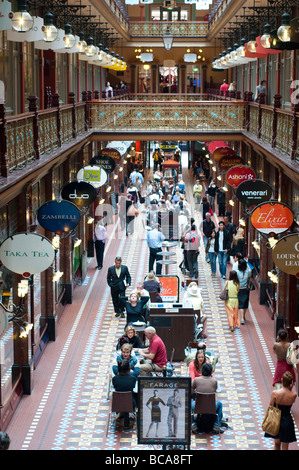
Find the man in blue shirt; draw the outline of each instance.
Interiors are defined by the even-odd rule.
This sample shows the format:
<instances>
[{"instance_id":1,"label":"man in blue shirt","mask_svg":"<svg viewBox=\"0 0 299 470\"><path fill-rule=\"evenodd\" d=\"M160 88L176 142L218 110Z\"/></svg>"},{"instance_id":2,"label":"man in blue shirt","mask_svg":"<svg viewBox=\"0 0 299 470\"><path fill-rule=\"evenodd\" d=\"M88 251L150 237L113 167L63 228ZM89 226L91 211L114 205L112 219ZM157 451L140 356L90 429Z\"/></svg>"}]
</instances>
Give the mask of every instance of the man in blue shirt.
<instances>
[{"instance_id":1,"label":"man in blue shirt","mask_svg":"<svg viewBox=\"0 0 299 470\"><path fill-rule=\"evenodd\" d=\"M162 250L162 243L165 239L165 237L161 230L159 224L155 224L153 229L147 232L147 242L149 249L150 253L149 260L149 272L153 270L154 263L156 260L156 275L160 275L162 270L162 266L159 262L158 264L157 261L162 260L162 256L157 254L159 252Z\"/></svg>"}]
</instances>

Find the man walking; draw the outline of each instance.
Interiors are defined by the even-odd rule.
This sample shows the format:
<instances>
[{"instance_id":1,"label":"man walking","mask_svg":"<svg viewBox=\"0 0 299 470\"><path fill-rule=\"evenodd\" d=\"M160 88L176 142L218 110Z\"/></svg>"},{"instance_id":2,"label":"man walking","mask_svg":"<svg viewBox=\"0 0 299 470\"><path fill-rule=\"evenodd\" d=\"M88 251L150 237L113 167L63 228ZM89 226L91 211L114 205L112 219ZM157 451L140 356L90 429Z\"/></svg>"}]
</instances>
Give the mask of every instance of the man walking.
<instances>
[{"instance_id":1,"label":"man walking","mask_svg":"<svg viewBox=\"0 0 299 470\"><path fill-rule=\"evenodd\" d=\"M208 211L205 215L205 217L202 222L200 228L202 232L202 235L205 249L206 251L206 248L208 240L211 236L212 231L215 230L215 225L213 221L212 219L211 221L211 215ZM208 262L210 261L206 253L206 261Z\"/></svg>"},{"instance_id":2,"label":"man walking","mask_svg":"<svg viewBox=\"0 0 299 470\"><path fill-rule=\"evenodd\" d=\"M103 260L105 245L107 234L106 228L101 224L103 223L99 221L96 226L95 229L95 247L97 263L97 270L101 270L103 266Z\"/></svg>"},{"instance_id":3,"label":"man walking","mask_svg":"<svg viewBox=\"0 0 299 470\"><path fill-rule=\"evenodd\" d=\"M119 298L121 296L125 296L125 288L131 285L131 276L127 266L121 264L122 260L118 255L115 259L115 265L108 268L107 275L107 282L111 290L111 294L112 300L114 307L115 313L115 317L119 317L124 318L123 305Z\"/></svg>"},{"instance_id":4,"label":"man walking","mask_svg":"<svg viewBox=\"0 0 299 470\"><path fill-rule=\"evenodd\" d=\"M219 229L215 237L215 244L214 248L216 256L218 256L220 274L225 280L226 276L227 258L227 253L229 252L231 244L230 241L230 236L228 231L224 229L224 222L220 220L219 225Z\"/></svg>"},{"instance_id":5,"label":"man walking","mask_svg":"<svg viewBox=\"0 0 299 470\"><path fill-rule=\"evenodd\" d=\"M153 229L147 232L147 242L149 249L150 253L149 260L149 272L153 270L154 262L156 262L156 275L160 275L162 271L162 265L157 261L162 260L162 256L157 254L162 250L162 244L165 239L165 237L161 230L161 227L156 222Z\"/></svg>"}]
</instances>

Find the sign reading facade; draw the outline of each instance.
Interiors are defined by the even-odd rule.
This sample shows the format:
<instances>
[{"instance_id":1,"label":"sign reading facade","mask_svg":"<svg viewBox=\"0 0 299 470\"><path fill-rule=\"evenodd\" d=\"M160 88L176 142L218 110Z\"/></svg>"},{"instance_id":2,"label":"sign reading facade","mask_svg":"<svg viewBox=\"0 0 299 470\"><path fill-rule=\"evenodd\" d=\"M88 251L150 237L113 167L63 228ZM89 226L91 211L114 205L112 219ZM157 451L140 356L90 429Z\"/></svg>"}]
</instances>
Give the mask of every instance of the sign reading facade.
<instances>
[{"instance_id":1,"label":"sign reading facade","mask_svg":"<svg viewBox=\"0 0 299 470\"><path fill-rule=\"evenodd\" d=\"M299 277L299 233L287 235L279 240L276 244L272 250L272 258L274 263L282 272Z\"/></svg>"},{"instance_id":2,"label":"sign reading facade","mask_svg":"<svg viewBox=\"0 0 299 470\"><path fill-rule=\"evenodd\" d=\"M246 181L250 181L254 180L256 175L253 169L248 166L242 165L238 166L236 166L231 168L226 174L226 180L229 185L235 188L237 188L242 182Z\"/></svg>"},{"instance_id":3,"label":"sign reading facade","mask_svg":"<svg viewBox=\"0 0 299 470\"><path fill-rule=\"evenodd\" d=\"M66 201L50 201L42 205L39 209L37 215L37 219L40 225L47 230L52 232L59 233L68 232L75 228L78 224L80 219L80 212L77 206L73 203L65 200Z\"/></svg>"},{"instance_id":4,"label":"sign reading facade","mask_svg":"<svg viewBox=\"0 0 299 470\"><path fill-rule=\"evenodd\" d=\"M54 262L55 251L50 241L42 235L34 233L18 233L4 240L0 247L0 259L4 266L12 272L20 274L24 277L29 277L34 274L39 273L47 269Z\"/></svg>"},{"instance_id":5,"label":"sign reading facade","mask_svg":"<svg viewBox=\"0 0 299 470\"><path fill-rule=\"evenodd\" d=\"M253 180L241 182L238 186L236 190L236 196L240 202L244 203L246 206L257 205L270 200L272 196L273 190L271 186L263 180L257 179Z\"/></svg>"},{"instance_id":6,"label":"sign reading facade","mask_svg":"<svg viewBox=\"0 0 299 470\"><path fill-rule=\"evenodd\" d=\"M272 233L277 234L284 232L290 228L294 221L294 217L293 213L289 207L282 203L276 202L265 202L255 207L251 214L251 222L254 227L260 232L268 235Z\"/></svg>"}]
</instances>

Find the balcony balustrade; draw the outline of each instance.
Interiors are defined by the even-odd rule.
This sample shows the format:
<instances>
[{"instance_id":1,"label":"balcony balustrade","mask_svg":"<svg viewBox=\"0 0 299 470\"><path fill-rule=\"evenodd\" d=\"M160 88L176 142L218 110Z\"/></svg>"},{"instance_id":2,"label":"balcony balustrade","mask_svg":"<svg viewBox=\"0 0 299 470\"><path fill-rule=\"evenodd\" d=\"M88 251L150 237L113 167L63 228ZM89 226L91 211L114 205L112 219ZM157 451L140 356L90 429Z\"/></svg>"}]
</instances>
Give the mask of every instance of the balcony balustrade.
<instances>
[{"instance_id":1,"label":"balcony balustrade","mask_svg":"<svg viewBox=\"0 0 299 470\"><path fill-rule=\"evenodd\" d=\"M179 37L183 38L188 37L206 37L208 32L208 22L196 21L177 21L173 22L169 21L145 21L135 22L131 21L129 25L129 32L133 39L136 38L161 37L165 35L167 31L175 37Z\"/></svg>"},{"instance_id":2,"label":"balcony balustrade","mask_svg":"<svg viewBox=\"0 0 299 470\"><path fill-rule=\"evenodd\" d=\"M155 102L153 95L147 96L147 101L138 100L139 95L132 96L133 100L92 100L60 106L57 95L52 108L40 111L36 109L36 97L32 97L30 112L17 116L5 117L5 106L0 104L0 158L2 183L5 184L3 179L16 170L29 170L32 162L46 156L50 158L51 154L64 151L63 145L67 144L67 148L78 143L78 139L83 139L93 134L113 133L114 139L117 133L132 135L155 133L164 134L164 138L171 134L184 133L188 137L199 140L204 136L210 135L212 140L218 134L234 135L238 133L246 136L262 146L267 146L276 153L281 153L280 158L289 161L295 171L299 160L299 106L295 104L293 112L279 109L280 97L276 97L274 107L249 101L253 98L247 94L244 100L202 100L208 95L194 95L199 101L192 101L190 95L178 95L176 100L169 95L158 95Z\"/></svg>"}]
</instances>

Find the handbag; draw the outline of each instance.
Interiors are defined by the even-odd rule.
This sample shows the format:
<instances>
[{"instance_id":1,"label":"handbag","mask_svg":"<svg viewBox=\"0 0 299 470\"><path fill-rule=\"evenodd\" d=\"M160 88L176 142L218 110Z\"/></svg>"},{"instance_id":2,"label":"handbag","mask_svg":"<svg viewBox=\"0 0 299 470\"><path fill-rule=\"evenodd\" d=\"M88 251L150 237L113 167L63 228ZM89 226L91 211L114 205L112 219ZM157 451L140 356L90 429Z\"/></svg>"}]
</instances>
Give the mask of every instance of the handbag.
<instances>
[{"instance_id":1,"label":"handbag","mask_svg":"<svg viewBox=\"0 0 299 470\"><path fill-rule=\"evenodd\" d=\"M247 287L247 289L251 291L255 290L255 286L250 277L248 280Z\"/></svg>"},{"instance_id":2,"label":"handbag","mask_svg":"<svg viewBox=\"0 0 299 470\"><path fill-rule=\"evenodd\" d=\"M269 405L268 409L267 410L262 424L262 428L264 432L271 435L271 436L275 436L278 434L280 426L281 418L281 411L278 407L276 403L276 398L275 396L275 401L273 405Z\"/></svg>"},{"instance_id":3,"label":"handbag","mask_svg":"<svg viewBox=\"0 0 299 470\"><path fill-rule=\"evenodd\" d=\"M228 289L226 286L220 294L219 298L222 300L227 301L228 299Z\"/></svg>"},{"instance_id":4,"label":"handbag","mask_svg":"<svg viewBox=\"0 0 299 470\"><path fill-rule=\"evenodd\" d=\"M294 344L293 342L289 344L289 345L286 356L286 360L288 364L292 364L295 365L299 363L299 353L297 352L297 348Z\"/></svg>"}]
</instances>

